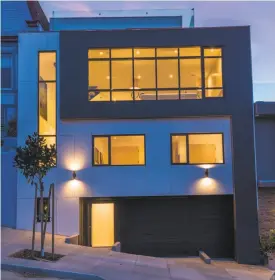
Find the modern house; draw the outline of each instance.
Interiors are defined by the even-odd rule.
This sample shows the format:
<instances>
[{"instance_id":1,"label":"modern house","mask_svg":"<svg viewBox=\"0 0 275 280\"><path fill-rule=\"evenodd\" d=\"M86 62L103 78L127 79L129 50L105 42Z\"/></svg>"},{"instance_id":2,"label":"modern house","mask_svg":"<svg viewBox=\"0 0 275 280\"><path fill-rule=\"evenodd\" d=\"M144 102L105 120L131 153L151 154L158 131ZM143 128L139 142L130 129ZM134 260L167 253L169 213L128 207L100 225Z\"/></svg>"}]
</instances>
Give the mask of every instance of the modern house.
<instances>
[{"instance_id":1,"label":"modern house","mask_svg":"<svg viewBox=\"0 0 275 280\"><path fill-rule=\"evenodd\" d=\"M57 165L46 178L46 186L54 181L56 192L56 208L55 217L57 233L68 235L79 234L79 244L96 247L108 247L119 241L123 252L156 256L170 256L197 255L199 249L203 250L212 257L233 258L240 263L259 264L259 238L257 208L257 192L255 160L254 123L250 39L250 27L182 28L182 21L177 21L177 15L163 18L167 25L156 28L154 18L145 21L147 15L136 17L133 25L133 19L117 17L118 27L111 30L110 26L92 27L71 28L72 20L55 21L51 32L31 32L19 34L19 54L18 65L18 145L24 145L26 137L36 131L47 139L47 143L57 145ZM16 227L20 229L32 229L34 190L18 173L17 188L17 217ZM156 21L161 19L154 15Z\"/></svg>"},{"instance_id":2,"label":"modern house","mask_svg":"<svg viewBox=\"0 0 275 280\"><path fill-rule=\"evenodd\" d=\"M14 151L17 144L17 129L18 89L18 34L21 32L27 32L49 30L49 23L38 1L1 1L1 162L2 160L1 169L2 176L1 181L2 188L1 203L1 225L15 227L16 225L16 206L17 202L16 195L17 182L16 177L16 170L12 168L12 163L14 155ZM27 66L25 65L25 71L27 71Z\"/></svg>"}]
</instances>

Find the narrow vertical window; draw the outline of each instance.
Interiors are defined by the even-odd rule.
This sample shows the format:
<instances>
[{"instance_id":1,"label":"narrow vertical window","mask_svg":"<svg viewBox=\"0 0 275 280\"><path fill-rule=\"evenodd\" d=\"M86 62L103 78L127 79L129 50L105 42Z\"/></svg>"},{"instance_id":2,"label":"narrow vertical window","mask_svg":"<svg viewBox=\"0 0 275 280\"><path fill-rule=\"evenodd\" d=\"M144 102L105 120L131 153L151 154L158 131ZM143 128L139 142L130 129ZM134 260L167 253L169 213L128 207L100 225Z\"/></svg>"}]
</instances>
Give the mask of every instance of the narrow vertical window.
<instances>
[{"instance_id":1,"label":"narrow vertical window","mask_svg":"<svg viewBox=\"0 0 275 280\"><path fill-rule=\"evenodd\" d=\"M39 135L45 137L47 145L51 145L56 144L56 52L39 52L39 85L38 89L39 97L39 110L38 131Z\"/></svg>"}]
</instances>

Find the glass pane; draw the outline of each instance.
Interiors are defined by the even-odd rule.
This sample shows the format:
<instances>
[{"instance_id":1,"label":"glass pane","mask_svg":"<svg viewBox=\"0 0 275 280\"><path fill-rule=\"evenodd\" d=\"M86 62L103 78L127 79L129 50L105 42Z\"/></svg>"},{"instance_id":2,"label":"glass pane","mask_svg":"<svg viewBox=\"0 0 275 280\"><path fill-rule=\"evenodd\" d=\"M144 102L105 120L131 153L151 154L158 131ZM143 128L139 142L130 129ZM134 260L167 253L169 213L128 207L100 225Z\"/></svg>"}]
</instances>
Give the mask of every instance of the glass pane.
<instances>
[{"instance_id":1,"label":"glass pane","mask_svg":"<svg viewBox=\"0 0 275 280\"><path fill-rule=\"evenodd\" d=\"M180 48L180 56L201 56L201 52L200 47L183 47L185 48Z\"/></svg>"},{"instance_id":2,"label":"glass pane","mask_svg":"<svg viewBox=\"0 0 275 280\"><path fill-rule=\"evenodd\" d=\"M112 94L112 101L130 101L128 100L132 101L133 99L133 91L118 91L120 92L113 91Z\"/></svg>"},{"instance_id":3,"label":"glass pane","mask_svg":"<svg viewBox=\"0 0 275 280\"><path fill-rule=\"evenodd\" d=\"M135 89L146 88L156 88L155 66L155 61L153 60L135 60L134 63L134 87Z\"/></svg>"},{"instance_id":4,"label":"glass pane","mask_svg":"<svg viewBox=\"0 0 275 280\"><path fill-rule=\"evenodd\" d=\"M40 52L39 55L39 80L42 81L55 81L56 79L56 53L54 52Z\"/></svg>"},{"instance_id":5,"label":"glass pane","mask_svg":"<svg viewBox=\"0 0 275 280\"><path fill-rule=\"evenodd\" d=\"M222 54L222 49L220 48L205 48L204 51L204 56L221 56Z\"/></svg>"},{"instance_id":6,"label":"glass pane","mask_svg":"<svg viewBox=\"0 0 275 280\"><path fill-rule=\"evenodd\" d=\"M88 100L91 101L110 101L110 92L100 91L101 90L96 90L94 91L90 91L88 94Z\"/></svg>"},{"instance_id":7,"label":"glass pane","mask_svg":"<svg viewBox=\"0 0 275 280\"><path fill-rule=\"evenodd\" d=\"M155 55L155 49L153 48L148 49L142 48L138 48L140 49L134 49L134 56L138 58L139 57L153 57L154 59Z\"/></svg>"},{"instance_id":8,"label":"glass pane","mask_svg":"<svg viewBox=\"0 0 275 280\"><path fill-rule=\"evenodd\" d=\"M109 61L89 61L89 90L104 89L109 89L110 87L110 66Z\"/></svg>"},{"instance_id":9,"label":"glass pane","mask_svg":"<svg viewBox=\"0 0 275 280\"><path fill-rule=\"evenodd\" d=\"M157 51L157 56L160 57L177 57L178 55L178 48L158 48Z\"/></svg>"},{"instance_id":10,"label":"glass pane","mask_svg":"<svg viewBox=\"0 0 275 280\"><path fill-rule=\"evenodd\" d=\"M56 83L54 82L44 82L40 81L39 84L39 134L42 135L56 135Z\"/></svg>"},{"instance_id":11,"label":"glass pane","mask_svg":"<svg viewBox=\"0 0 275 280\"><path fill-rule=\"evenodd\" d=\"M169 59L165 60L158 60L157 63L158 86L158 88L177 88L179 87L178 82L178 60L176 59Z\"/></svg>"},{"instance_id":12,"label":"glass pane","mask_svg":"<svg viewBox=\"0 0 275 280\"><path fill-rule=\"evenodd\" d=\"M205 96L210 98L213 97L223 97L223 89L208 89L206 90L205 91Z\"/></svg>"},{"instance_id":13,"label":"glass pane","mask_svg":"<svg viewBox=\"0 0 275 280\"><path fill-rule=\"evenodd\" d=\"M56 147L56 136L49 136L51 137L47 136L48 137L44 136L43 136L46 141L46 144L49 148L51 145L55 145L55 149Z\"/></svg>"},{"instance_id":14,"label":"glass pane","mask_svg":"<svg viewBox=\"0 0 275 280\"><path fill-rule=\"evenodd\" d=\"M1 59L1 88L11 88L12 86L12 55L8 54L2 54Z\"/></svg>"},{"instance_id":15,"label":"glass pane","mask_svg":"<svg viewBox=\"0 0 275 280\"><path fill-rule=\"evenodd\" d=\"M132 89L133 87L133 82L132 65L132 61L130 60L121 60L117 61L112 61L112 88L115 89Z\"/></svg>"},{"instance_id":16,"label":"glass pane","mask_svg":"<svg viewBox=\"0 0 275 280\"><path fill-rule=\"evenodd\" d=\"M172 163L187 163L187 154L186 149L187 151L186 142L186 136L177 136L173 135L172 138Z\"/></svg>"},{"instance_id":17,"label":"glass pane","mask_svg":"<svg viewBox=\"0 0 275 280\"><path fill-rule=\"evenodd\" d=\"M109 49L90 49L88 52L88 58L94 58L99 59L104 58L108 58L110 57L110 53Z\"/></svg>"},{"instance_id":18,"label":"glass pane","mask_svg":"<svg viewBox=\"0 0 275 280\"><path fill-rule=\"evenodd\" d=\"M201 99L202 97L202 90L200 89L188 89L184 90L181 90L180 93L180 99Z\"/></svg>"},{"instance_id":19,"label":"glass pane","mask_svg":"<svg viewBox=\"0 0 275 280\"><path fill-rule=\"evenodd\" d=\"M208 88L221 87L223 86L222 75L222 59L220 58L205 58L205 87Z\"/></svg>"},{"instance_id":20,"label":"glass pane","mask_svg":"<svg viewBox=\"0 0 275 280\"><path fill-rule=\"evenodd\" d=\"M156 100L156 91L147 91L137 90L134 92L135 96L135 100L139 101L146 100Z\"/></svg>"},{"instance_id":21,"label":"glass pane","mask_svg":"<svg viewBox=\"0 0 275 280\"><path fill-rule=\"evenodd\" d=\"M94 152L93 159L94 162L92 163L95 165L105 165L109 164L109 156L108 141L108 137L94 137L93 142L94 140L93 147L94 147L93 152Z\"/></svg>"},{"instance_id":22,"label":"glass pane","mask_svg":"<svg viewBox=\"0 0 275 280\"><path fill-rule=\"evenodd\" d=\"M201 86L201 60L199 59L180 59L180 87L183 88L200 88Z\"/></svg>"},{"instance_id":23,"label":"glass pane","mask_svg":"<svg viewBox=\"0 0 275 280\"><path fill-rule=\"evenodd\" d=\"M158 93L158 100L178 100L179 98L179 90L177 89L175 90L159 90Z\"/></svg>"},{"instance_id":24,"label":"glass pane","mask_svg":"<svg viewBox=\"0 0 275 280\"><path fill-rule=\"evenodd\" d=\"M112 49L111 52L111 57L114 58L131 58L132 56L132 49Z\"/></svg>"},{"instance_id":25,"label":"glass pane","mask_svg":"<svg viewBox=\"0 0 275 280\"><path fill-rule=\"evenodd\" d=\"M144 165L145 163L144 137L145 136L112 136L111 139L111 164L114 165Z\"/></svg>"},{"instance_id":26,"label":"glass pane","mask_svg":"<svg viewBox=\"0 0 275 280\"><path fill-rule=\"evenodd\" d=\"M223 163L223 149L222 134L193 134L188 136L189 138L189 162L193 164L204 164L219 163Z\"/></svg>"}]
</instances>

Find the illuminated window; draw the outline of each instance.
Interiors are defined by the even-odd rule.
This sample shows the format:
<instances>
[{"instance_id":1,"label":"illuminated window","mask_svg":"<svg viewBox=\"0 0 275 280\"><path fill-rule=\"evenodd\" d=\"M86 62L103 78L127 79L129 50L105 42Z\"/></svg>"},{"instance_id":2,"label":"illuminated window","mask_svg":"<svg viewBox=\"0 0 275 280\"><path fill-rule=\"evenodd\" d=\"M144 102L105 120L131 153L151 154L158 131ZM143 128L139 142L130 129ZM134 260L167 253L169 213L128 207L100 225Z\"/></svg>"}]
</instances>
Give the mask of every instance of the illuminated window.
<instances>
[{"instance_id":1,"label":"illuminated window","mask_svg":"<svg viewBox=\"0 0 275 280\"><path fill-rule=\"evenodd\" d=\"M145 89L156 88L156 84L155 65L155 60L135 60L134 63L134 88L137 89Z\"/></svg>"},{"instance_id":2,"label":"illuminated window","mask_svg":"<svg viewBox=\"0 0 275 280\"><path fill-rule=\"evenodd\" d=\"M109 49L90 49L88 52L88 58L94 58L99 59L108 58L110 57L110 53Z\"/></svg>"},{"instance_id":3,"label":"illuminated window","mask_svg":"<svg viewBox=\"0 0 275 280\"><path fill-rule=\"evenodd\" d=\"M157 56L160 57L178 57L178 48L157 48Z\"/></svg>"},{"instance_id":4,"label":"illuminated window","mask_svg":"<svg viewBox=\"0 0 275 280\"><path fill-rule=\"evenodd\" d=\"M201 88L201 60L199 59L180 59L180 87L183 88Z\"/></svg>"},{"instance_id":5,"label":"illuminated window","mask_svg":"<svg viewBox=\"0 0 275 280\"><path fill-rule=\"evenodd\" d=\"M174 164L187 163L187 139L186 141L187 136L185 135L172 135L172 163Z\"/></svg>"},{"instance_id":6,"label":"illuminated window","mask_svg":"<svg viewBox=\"0 0 275 280\"><path fill-rule=\"evenodd\" d=\"M223 87L222 66L222 52L221 48L205 48L204 51L204 57L205 79L205 96L210 98L213 97L223 97Z\"/></svg>"},{"instance_id":7,"label":"illuminated window","mask_svg":"<svg viewBox=\"0 0 275 280\"><path fill-rule=\"evenodd\" d=\"M144 135L119 135L115 136L93 136L93 165L111 165L115 166L117 165L121 166L126 165L145 165L145 139Z\"/></svg>"},{"instance_id":8,"label":"illuminated window","mask_svg":"<svg viewBox=\"0 0 275 280\"><path fill-rule=\"evenodd\" d=\"M151 58L155 57L155 49L153 48L148 49L146 48L136 48L138 49L134 49L134 57L138 58L151 57Z\"/></svg>"},{"instance_id":9,"label":"illuminated window","mask_svg":"<svg viewBox=\"0 0 275 280\"><path fill-rule=\"evenodd\" d=\"M178 60L176 59L166 59L162 60L158 60L157 63L157 78L158 88L177 88L179 87L178 82Z\"/></svg>"},{"instance_id":10,"label":"illuminated window","mask_svg":"<svg viewBox=\"0 0 275 280\"><path fill-rule=\"evenodd\" d=\"M38 131L39 135L44 137L48 146L52 145L56 145L56 52L39 52L39 84L38 88L39 104L39 110Z\"/></svg>"},{"instance_id":11,"label":"illuminated window","mask_svg":"<svg viewBox=\"0 0 275 280\"><path fill-rule=\"evenodd\" d=\"M112 80L112 89L132 89L133 83L132 64L132 60L114 60L111 62Z\"/></svg>"},{"instance_id":12,"label":"illuminated window","mask_svg":"<svg viewBox=\"0 0 275 280\"><path fill-rule=\"evenodd\" d=\"M184 48L180 48L180 54L181 58L183 55L184 57L195 56L200 57L201 55L201 48L199 47L182 47Z\"/></svg>"},{"instance_id":13,"label":"illuminated window","mask_svg":"<svg viewBox=\"0 0 275 280\"><path fill-rule=\"evenodd\" d=\"M208 47L193 46L189 47L153 48L100 49L89 49L88 54L88 101L95 101L114 102L129 101L170 100L201 99L205 97L223 97L222 56L222 49L215 47L212 48Z\"/></svg>"},{"instance_id":14,"label":"illuminated window","mask_svg":"<svg viewBox=\"0 0 275 280\"><path fill-rule=\"evenodd\" d=\"M223 145L223 134L219 133L212 134L208 133L209 134L187 134L171 135L171 143L172 147L171 152L172 164L224 164Z\"/></svg>"}]
</instances>

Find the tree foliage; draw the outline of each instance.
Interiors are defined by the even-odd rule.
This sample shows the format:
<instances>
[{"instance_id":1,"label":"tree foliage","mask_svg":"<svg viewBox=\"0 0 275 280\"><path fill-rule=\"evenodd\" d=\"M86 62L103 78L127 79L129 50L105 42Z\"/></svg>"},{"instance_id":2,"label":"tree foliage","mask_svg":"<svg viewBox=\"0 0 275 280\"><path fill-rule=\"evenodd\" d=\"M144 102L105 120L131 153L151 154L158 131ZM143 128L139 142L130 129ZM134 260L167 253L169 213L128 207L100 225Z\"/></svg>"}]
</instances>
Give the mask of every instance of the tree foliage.
<instances>
[{"instance_id":1,"label":"tree foliage","mask_svg":"<svg viewBox=\"0 0 275 280\"><path fill-rule=\"evenodd\" d=\"M25 177L29 183L33 184L37 180L41 181L46 175L50 169L54 167L56 163L56 150L55 145L51 145L48 147L46 143L46 139L40 136L36 133L32 134L34 135L29 135L23 147L19 146L16 150L16 155L14 159L14 165Z\"/></svg>"}]
</instances>

